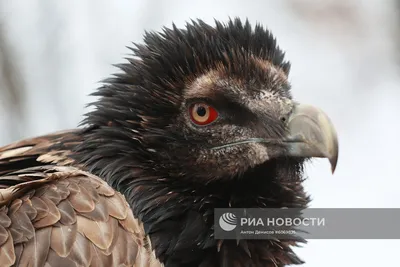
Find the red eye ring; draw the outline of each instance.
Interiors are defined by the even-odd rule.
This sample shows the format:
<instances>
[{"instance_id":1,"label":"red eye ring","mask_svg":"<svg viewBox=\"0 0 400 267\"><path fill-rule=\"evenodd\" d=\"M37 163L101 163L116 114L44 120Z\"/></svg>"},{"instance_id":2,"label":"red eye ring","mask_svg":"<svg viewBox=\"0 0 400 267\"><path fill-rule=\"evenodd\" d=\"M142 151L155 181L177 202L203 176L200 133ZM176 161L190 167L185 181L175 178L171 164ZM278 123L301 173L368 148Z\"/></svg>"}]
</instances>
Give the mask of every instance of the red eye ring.
<instances>
[{"instance_id":1,"label":"red eye ring","mask_svg":"<svg viewBox=\"0 0 400 267\"><path fill-rule=\"evenodd\" d=\"M207 125L215 121L218 117L218 112L211 106L204 103L197 103L192 105L191 105L189 109L189 114L192 121L194 123L197 125L203 125L201 126Z\"/></svg>"}]
</instances>

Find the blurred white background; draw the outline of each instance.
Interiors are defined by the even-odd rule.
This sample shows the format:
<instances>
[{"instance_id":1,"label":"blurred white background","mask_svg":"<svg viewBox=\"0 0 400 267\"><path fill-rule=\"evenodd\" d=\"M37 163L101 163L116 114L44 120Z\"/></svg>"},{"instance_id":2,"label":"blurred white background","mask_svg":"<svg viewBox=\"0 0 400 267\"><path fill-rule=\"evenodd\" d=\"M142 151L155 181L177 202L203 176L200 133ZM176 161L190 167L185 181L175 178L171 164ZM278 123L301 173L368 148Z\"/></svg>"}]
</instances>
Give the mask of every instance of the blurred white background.
<instances>
[{"instance_id":1,"label":"blurred white background","mask_svg":"<svg viewBox=\"0 0 400 267\"><path fill-rule=\"evenodd\" d=\"M330 116L337 128L340 140L340 155L336 173L332 177L327 160L317 160L308 166L306 187L313 197L312 207L400 207L400 182L399 157L400 73L398 66L400 47L400 3L390 0L300 0L227 1L208 0L196 1L172 0L98 1L0 0L0 146L16 140L76 126L82 118L85 104L94 99L86 96L99 86L99 81L117 71L111 64L120 63L130 51L124 47L134 42L140 42L144 30L160 30L163 25L170 26L173 20L179 27L192 18L200 18L213 24L213 19L226 20L230 17L248 18L253 23L260 22L270 28L292 63L291 79L294 96L300 101L314 104L324 109ZM306 262L307 267L368 266L399 266L397 257L400 247L400 240L311 240L302 248L295 249Z\"/></svg>"}]
</instances>

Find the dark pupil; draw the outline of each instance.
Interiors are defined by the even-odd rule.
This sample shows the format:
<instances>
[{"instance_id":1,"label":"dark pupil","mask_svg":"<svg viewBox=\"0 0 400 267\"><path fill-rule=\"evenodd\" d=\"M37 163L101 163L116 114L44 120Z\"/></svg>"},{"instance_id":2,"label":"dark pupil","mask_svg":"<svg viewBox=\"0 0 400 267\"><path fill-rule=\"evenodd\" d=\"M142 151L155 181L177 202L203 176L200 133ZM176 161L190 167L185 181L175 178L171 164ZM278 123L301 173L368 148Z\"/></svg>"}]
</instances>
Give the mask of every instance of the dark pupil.
<instances>
[{"instance_id":1,"label":"dark pupil","mask_svg":"<svg viewBox=\"0 0 400 267\"><path fill-rule=\"evenodd\" d=\"M198 107L196 111L198 116L202 117L206 115L206 111L205 107L201 106L199 107Z\"/></svg>"}]
</instances>

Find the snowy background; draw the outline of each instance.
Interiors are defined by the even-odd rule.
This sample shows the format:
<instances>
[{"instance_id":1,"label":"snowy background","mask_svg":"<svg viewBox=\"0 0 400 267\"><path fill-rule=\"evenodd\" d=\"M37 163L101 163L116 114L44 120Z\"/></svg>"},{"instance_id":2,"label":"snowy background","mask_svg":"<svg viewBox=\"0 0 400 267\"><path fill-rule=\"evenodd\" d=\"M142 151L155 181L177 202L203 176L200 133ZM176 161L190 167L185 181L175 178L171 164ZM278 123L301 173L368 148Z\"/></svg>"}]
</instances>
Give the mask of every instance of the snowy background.
<instances>
[{"instance_id":1,"label":"snowy background","mask_svg":"<svg viewBox=\"0 0 400 267\"><path fill-rule=\"evenodd\" d=\"M121 62L130 51L124 47L134 42L140 42L144 30L159 30L164 25L170 26L173 20L180 27L191 18L200 18L212 24L214 18L221 20L237 16L262 23L271 29L292 62L291 80L295 97L302 102L311 103L324 109L330 116L337 128L340 140L340 155L337 170L334 176L330 174L328 161L318 159L308 166L306 187L313 197L312 207L400 207L400 178L399 159L400 143L397 139L400 133L400 72L398 67L400 47L400 3L390 0L312 0L208 1L153 1L147 0L105 1L0 0L0 146L16 140L76 126L82 118L85 103L94 100L86 96L99 86L99 81L117 70L110 65ZM307 267L368 266L399 266L397 257L400 247L400 240L310 240L308 244L296 250L305 261Z\"/></svg>"}]
</instances>

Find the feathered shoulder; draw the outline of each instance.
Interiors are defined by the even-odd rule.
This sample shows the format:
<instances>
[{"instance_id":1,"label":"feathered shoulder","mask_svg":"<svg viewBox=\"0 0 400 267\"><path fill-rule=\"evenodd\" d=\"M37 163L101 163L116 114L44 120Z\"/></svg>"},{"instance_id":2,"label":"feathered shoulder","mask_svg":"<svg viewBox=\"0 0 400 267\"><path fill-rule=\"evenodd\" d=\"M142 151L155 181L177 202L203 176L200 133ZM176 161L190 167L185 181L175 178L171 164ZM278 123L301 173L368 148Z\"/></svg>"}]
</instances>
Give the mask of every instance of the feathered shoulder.
<instances>
[{"instance_id":1,"label":"feathered shoulder","mask_svg":"<svg viewBox=\"0 0 400 267\"><path fill-rule=\"evenodd\" d=\"M28 139L0 148L0 261L2 266L159 266L149 253L150 247L143 233L143 227L134 217L124 197L110 187L101 179L76 167L68 155L80 139L76 131L66 131L36 138Z\"/></svg>"}]
</instances>

